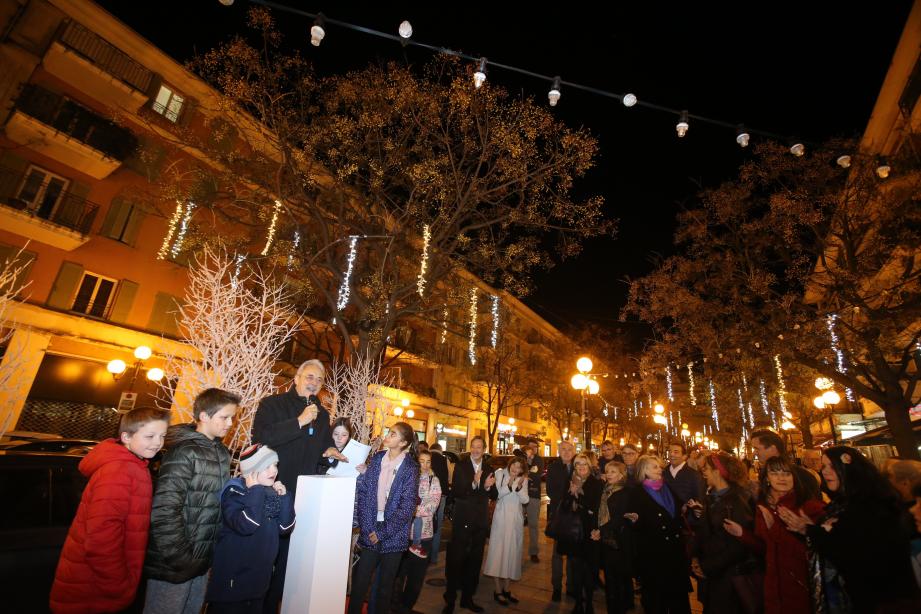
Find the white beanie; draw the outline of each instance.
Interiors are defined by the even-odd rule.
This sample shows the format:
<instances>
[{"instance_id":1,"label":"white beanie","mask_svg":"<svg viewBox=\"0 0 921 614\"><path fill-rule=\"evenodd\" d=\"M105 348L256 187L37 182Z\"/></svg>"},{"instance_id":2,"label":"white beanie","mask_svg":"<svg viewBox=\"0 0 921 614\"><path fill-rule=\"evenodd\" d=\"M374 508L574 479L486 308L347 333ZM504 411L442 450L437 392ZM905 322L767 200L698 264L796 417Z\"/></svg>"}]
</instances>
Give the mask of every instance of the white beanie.
<instances>
[{"instance_id":1,"label":"white beanie","mask_svg":"<svg viewBox=\"0 0 921 614\"><path fill-rule=\"evenodd\" d=\"M242 475L246 475L252 473L258 473L268 468L273 464L278 463L279 458L276 452L267 446L260 444L256 444L243 451L240 458L240 470Z\"/></svg>"}]
</instances>

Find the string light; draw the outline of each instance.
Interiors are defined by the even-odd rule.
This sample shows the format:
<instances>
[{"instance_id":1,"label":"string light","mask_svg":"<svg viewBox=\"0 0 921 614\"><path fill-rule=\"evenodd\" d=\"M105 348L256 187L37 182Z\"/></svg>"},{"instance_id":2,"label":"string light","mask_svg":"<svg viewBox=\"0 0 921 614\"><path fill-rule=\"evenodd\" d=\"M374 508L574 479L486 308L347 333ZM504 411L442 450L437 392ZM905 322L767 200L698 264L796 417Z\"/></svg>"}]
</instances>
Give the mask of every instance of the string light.
<instances>
[{"instance_id":1,"label":"string light","mask_svg":"<svg viewBox=\"0 0 921 614\"><path fill-rule=\"evenodd\" d=\"M478 298L476 288L471 289L470 306L469 336L468 351L468 355L471 365L476 365L476 343L477 321L477 304Z\"/></svg>"},{"instance_id":2,"label":"string light","mask_svg":"<svg viewBox=\"0 0 921 614\"><path fill-rule=\"evenodd\" d=\"M835 331L835 323L838 318L837 314L831 314L826 318L827 327L829 331L831 339L831 347L836 356L836 370L843 375L847 374L847 369L844 354L839 345L839 339ZM845 389L846 398L851 402L855 402L855 397L851 388L847 387Z\"/></svg>"},{"instance_id":3,"label":"string light","mask_svg":"<svg viewBox=\"0 0 921 614\"><path fill-rule=\"evenodd\" d=\"M638 403L637 399L634 399L634 417L638 417L639 413L638 407Z\"/></svg>"},{"instance_id":4,"label":"string light","mask_svg":"<svg viewBox=\"0 0 921 614\"><path fill-rule=\"evenodd\" d=\"M474 74L474 86L478 89L485 83L486 77L487 67L486 69L487 61L485 57L479 60L479 64L478 68Z\"/></svg>"},{"instance_id":5,"label":"string light","mask_svg":"<svg viewBox=\"0 0 921 614\"><path fill-rule=\"evenodd\" d=\"M183 243L189 227L191 218L196 204L190 200L186 202L184 215L183 215L176 238L170 253L173 258L177 257L181 251Z\"/></svg>"},{"instance_id":6,"label":"string light","mask_svg":"<svg viewBox=\"0 0 921 614\"><path fill-rule=\"evenodd\" d=\"M674 402L673 386L672 376L669 363L665 368L666 373L667 395L670 402Z\"/></svg>"},{"instance_id":7,"label":"string light","mask_svg":"<svg viewBox=\"0 0 921 614\"><path fill-rule=\"evenodd\" d=\"M745 148L749 145L750 139L750 135L747 131L744 126L740 124L737 129L736 141L740 147Z\"/></svg>"},{"instance_id":8,"label":"string light","mask_svg":"<svg viewBox=\"0 0 921 614\"><path fill-rule=\"evenodd\" d=\"M555 107L557 105L561 95L560 89L561 85L560 77L556 76L553 80L550 91L548 93L548 101L551 107Z\"/></svg>"},{"instance_id":9,"label":"string light","mask_svg":"<svg viewBox=\"0 0 921 614\"><path fill-rule=\"evenodd\" d=\"M689 362L687 365L689 381L689 393L690 401L692 406L696 406L697 402L695 394L695 386L693 370L693 362Z\"/></svg>"},{"instance_id":10,"label":"string light","mask_svg":"<svg viewBox=\"0 0 921 614\"><path fill-rule=\"evenodd\" d=\"M685 137L689 129L688 114L688 110L683 110L679 117L679 121L676 125L677 136L681 138Z\"/></svg>"},{"instance_id":11,"label":"string light","mask_svg":"<svg viewBox=\"0 0 921 614\"><path fill-rule=\"evenodd\" d=\"M183 204L181 201L177 201L176 209L171 217L168 227L168 231L165 237L157 256L157 260L164 260L169 252L169 247L183 213Z\"/></svg>"},{"instance_id":12,"label":"string light","mask_svg":"<svg viewBox=\"0 0 921 614\"><path fill-rule=\"evenodd\" d=\"M300 231L297 228L294 232L293 239L292 248L289 254L287 264L287 268L290 270L292 267L294 258L300 243L301 237Z\"/></svg>"},{"instance_id":13,"label":"string light","mask_svg":"<svg viewBox=\"0 0 921 614\"><path fill-rule=\"evenodd\" d=\"M622 103L624 106L629 108L634 106L638 101L636 95L632 93L626 93L622 99Z\"/></svg>"},{"instance_id":14,"label":"string light","mask_svg":"<svg viewBox=\"0 0 921 614\"><path fill-rule=\"evenodd\" d=\"M321 12L316 17L313 25L310 30L311 40L311 45L319 47L325 36L325 31L324 27L325 23L325 18Z\"/></svg>"},{"instance_id":15,"label":"string light","mask_svg":"<svg viewBox=\"0 0 921 614\"><path fill-rule=\"evenodd\" d=\"M405 20L400 23L398 30L400 37L404 39L408 39L412 37L413 31L412 24L407 20Z\"/></svg>"},{"instance_id":16,"label":"string light","mask_svg":"<svg viewBox=\"0 0 921 614\"><path fill-rule=\"evenodd\" d=\"M716 430L719 430L719 416L718 412L716 399L715 388L712 379L709 380L709 385L710 401L712 416Z\"/></svg>"},{"instance_id":17,"label":"string light","mask_svg":"<svg viewBox=\"0 0 921 614\"><path fill-rule=\"evenodd\" d=\"M347 306L350 296L350 282L353 271L355 258L356 258L358 236L354 235L350 237L350 244L347 262L347 266L339 291L337 303L337 307L338 311L342 311Z\"/></svg>"},{"instance_id":18,"label":"string light","mask_svg":"<svg viewBox=\"0 0 921 614\"><path fill-rule=\"evenodd\" d=\"M449 312L446 304L443 313L442 329L441 334L441 338L440 343L443 344L446 342L448 332L447 323L448 316Z\"/></svg>"},{"instance_id":19,"label":"string light","mask_svg":"<svg viewBox=\"0 0 921 614\"><path fill-rule=\"evenodd\" d=\"M760 378L759 383L759 388L761 401L763 412L766 416L770 416L769 408L769 404L767 395L766 390L766 386L764 380Z\"/></svg>"},{"instance_id":20,"label":"string light","mask_svg":"<svg viewBox=\"0 0 921 614\"><path fill-rule=\"evenodd\" d=\"M266 243L261 253L262 256L267 256L270 248L273 243L275 235L277 222L281 205L281 201L275 200L272 218L267 233Z\"/></svg>"},{"instance_id":21,"label":"string light","mask_svg":"<svg viewBox=\"0 0 921 614\"><path fill-rule=\"evenodd\" d=\"M239 276L241 272L243 263L246 258L245 254L239 254L235 256L235 267L234 272L231 278L231 287L236 290L238 283Z\"/></svg>"},{"instance_id":22,"label":"string light","mask_svg":"<svg viewBox=\"0 0 921 614\"><path fill-rule=\"evenodd\" d=\"M418 293L420 297L424 295L426 280L425 276L427 271L427 266L429 254L429 247L431 238L431 234L429 225L424 225L423 230L423 245L419 276L417 281Z\"/></svg>"},{"instance_id":23,"label":"string light","mask_svg":"<svg viewBox=\"0 0 921 614\"><path fill-rule=\"evenodd\" d=\"M778 381L778 390L779 406L782 414L785 414L787 411L785 395L786 395L786 391L781 362L779 353L773 357ZM777 427L777 422L776 411L774 417L774 426Z\"/></svg>"},{"instance_id":24,"label":"string light","mask_svg":"<svg viewBox=\"0 0 921 614\"><path fill-rule=\"evenodd\" d=\"M491 306L492 319L491 345L494 350L497 346L499 331L499 320L500 316L499 311L499 303L500 299L498 295L493 295L492 298L492 308Z\"/></svg>"}]
</instances>

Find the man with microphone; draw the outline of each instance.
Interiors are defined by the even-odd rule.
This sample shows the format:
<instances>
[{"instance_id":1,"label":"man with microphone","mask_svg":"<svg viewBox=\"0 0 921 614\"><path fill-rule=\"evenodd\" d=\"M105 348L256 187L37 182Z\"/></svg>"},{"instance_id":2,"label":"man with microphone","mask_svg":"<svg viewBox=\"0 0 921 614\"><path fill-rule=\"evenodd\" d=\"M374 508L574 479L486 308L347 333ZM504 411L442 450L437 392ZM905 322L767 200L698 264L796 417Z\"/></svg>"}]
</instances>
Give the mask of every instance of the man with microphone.
<instances>
[{"instance_id":1,"label":"man with microphone","mask_svg":"<svg viewBox=\"0 0 921 614\"><path fill-rule=\"evenodd\" d=\"M330 415L322 405L317 395L323 387L325 372L323 364L317 360L309 360L301 364L294 379L294 385L286 392L266 397L261 401L255 416L252 429L252 442L264 444L276 451L279 457L277 478L295 495L298 475L315 475L317 466L321 458L333 457L343 461L348 461L335 447L330 426ZM264 612L275 614L283 595L287 558L290 541L288 537L282 537L271 583L264 605Z\"/></svg>"}]
</instances>

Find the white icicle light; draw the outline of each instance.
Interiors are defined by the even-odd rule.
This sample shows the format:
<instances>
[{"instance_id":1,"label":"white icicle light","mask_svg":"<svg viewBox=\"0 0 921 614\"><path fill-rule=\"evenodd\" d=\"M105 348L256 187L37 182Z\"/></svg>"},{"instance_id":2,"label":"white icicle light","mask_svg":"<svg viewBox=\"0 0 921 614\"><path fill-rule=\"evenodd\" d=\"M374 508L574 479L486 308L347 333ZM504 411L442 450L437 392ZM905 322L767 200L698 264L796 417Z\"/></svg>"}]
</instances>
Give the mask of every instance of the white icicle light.
<instances>
[{"instance_id":1,"label":"white icicle light","mask_svg":"<svg viewBox=\"0 0 921 614\"><path fill-rule=\"evenodd\" d=\"M427 271L427 266L429 254L429 249L431 234L429 225L424 225L423 230L423 245L420 268L420 271L417 282L418 293L420 297L424 295L426 280L425 276Z\"/></svg>"},{"instance_id":2,"label":"white icicle light","mask_svg":"<svg viewBox=\"0 0 921 614\"><path fill-rule=\"evenodd\" d=\"M499 303L500 299L498 295L492 295L492 305L491 309L492 315L491 345L494 350L497 346L499 334L499 321L500 317L499 310Z\"/></svg>"},{"instance_id":3,"label":"white icicle light","mask_svg":"<svg viewBox=\"0 0 921 614\"><path fill-rule=\"evenodd\" d=\"M839 339L835 331L835 324L838 317L837 314L832 314L827 317L826 322L831 338L831 347L836 356L836 370L843 375L847 373L847 369L844 354L839 345ZM845 388L845 395L849 402L855 402L855 396L851 388Z\"/></svg>"},{"instance_id":4,"label":"white icicle light","mask_svg":"<svg viewBox=\"0 0 921 614\"><path fill-rule=\"evenodd\" d=\"M782 414L787 413L786 398L785 400L786 391L781 362L779 353L774 356L775 367L778 383L778 392L779 406ZM775 425L776 427L777 420L776 416L774 416Z\"/></svg>"},{"instance_id":5,"label":"white icicle light","mask_svg":"<svg viewBox=\"0 0 921 614\"><path fill-rule=\"evenodd\" d=\"M710 401L712 416L716 430L719 431L719 417L715 393L715 388L712 380L713 379L709 380L709 385Z\"/></svg>"},{"instance_id":6,"label":"white icicle light","mask_svg":"<svg viewBox=\"0 0 921 614\"><path fill-rule=\"evenodd\" d=\"M469 314L470 312L469 331L468 355L471 365L476 365L476 343L477 321L477 304L478 298L476 288L472 288L471 292Z\"/></svg>"},{"instance_id":7,"label":"white icicle light","mask_svg":"<svg viewBox=\"0 0 921 614\"><path fill-rule=\"evenodd\" d=\"M447 323L449 311L446 305L443 312L442 329L440 343L443 344L446 342L448 331L447 327Z\"/></svg>"},{"instance_id":8,"label":"white icicle light","mask_svg":"<svg viewBox=\"0 0 921 614\"><path fill-rule=\"evenodd\" d=\"M171 250L170 253L173 258L177 257L181 251L183 243L189 227L191 218L195 207L195 203L187 200L184 214L182 218L176 238Z\"/></svg>"},{"instance_id":9,"label":"white icicle light","mask_svg":"<svg viewBox=\"0 0 921 614\"><path fill-rule=\"evenodd\" d=\"M239 276L241 272L243 263L247 257L243 254L238 254L235 258L235 266L234 271L231 278L231 285L232 289L236 290L238 285Z\"/></svg>"},{"instance_id":10,"label":"white icicle light","mask_svg":"<svg viewBox=\"0 0 921 614\"><path fill-rule=\"evenodd\" d=\"M670 402L674 402L673 390L672 373L671 375L670 365L667 365L666 370L665 368L666 373L667 393L668 398Z\"/></svg>"},{"instance_id":11,"label":"white icicle light","mask_svg":"<svg viewBox=\"0 0 921 614\"><path fill-rule=\"evenodd\" d=\"M164 260L169 252L171 242L183 213L183 204L181 201L177 201L176 208L171 218L168 226L168 230L157 256L157 260Z\"/></svg>"},{"instance_id":12,"label":"white icicle light","mask_svg":"<svg viewBox=\"0 0 921 614\"><path fill-rule=\"evenodd\" d=\"M342 281L339 291L337 303L337 308L340 312L347 306L350 296L350 281L354 266L356 256L358 236L350 236L350 245L347 263L347 268Z\"/></svg>"},{"instance_id":13,"label":"white icicle light","mask_svg":"<svg viewBox=\"0 0 921 614\"><path fill-rule=\"evenodd\" d=\"M281 205L280 201L276 199L274 206L273 214L267 234L266 243L261 253L262 256L267 256L270 249L273 243L276 231L276 227Z\"/></svg>"},{"instance_id":14,"label":"white icicle light","mask_svg":"<svg viewBox=\"0 0 921 614\"><path fill-rule=\"evenodd\" d=\"M301 239L300 231L296 229L294 232L293 239L292 248L289 254L287 262L287 268L291 269L294 259L296 253Z\"/></svg>"},{"instance_id":15,"label":"white icicle light","mask_svg":"<svg viewBox=\"0 0 921 614\"><path fill-rule=\"evenodd\" d=\"M635 94L631 93L628 93L623 96L622 102L625 107L630 107L634 106L637 102L637 98Z\"/></svg>"},{"instance_id":16,"label":"white icicle light","mask_svg":"<svg viewBox=\"0 0 921 614\"><path fill-rule=\"evenodd\" d=\"M763 412L766 416L770 415L768 398L767 397L765 381L762 378L759 382L759 389L761 401Z\"/></svg>"},{"instance_id":17,"label":"white icicle light","mask_svg":"<svg viewBox=\"0 0 921 614\"><path fill-rule=\"evenodd\" d=\"M695 385L694 385L693 362L689 362L687 366L688 371L689 383L689 395L690 401L692 406L696 406L697 402L694 390Z\"/></svg>"}]
</instances>

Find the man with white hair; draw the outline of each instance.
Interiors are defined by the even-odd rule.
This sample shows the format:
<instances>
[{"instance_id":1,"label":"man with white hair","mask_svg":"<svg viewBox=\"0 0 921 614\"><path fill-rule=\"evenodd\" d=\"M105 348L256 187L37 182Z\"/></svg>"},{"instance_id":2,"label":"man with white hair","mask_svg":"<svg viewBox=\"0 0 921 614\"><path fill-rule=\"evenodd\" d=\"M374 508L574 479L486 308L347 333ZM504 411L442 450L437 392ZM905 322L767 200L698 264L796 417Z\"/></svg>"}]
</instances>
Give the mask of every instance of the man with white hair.
<instances>
[{"instance_id":1,"label":"man with white hair","mask_svg":"<svg viewBox=\"0 0 921 614\"><path fill-rule=\"evenodd\" d=\"M297 487L297 478L301 475L315 475L319 461L324 457L332 457L342 460L347 460L335 447L330 426L330 415L317 397L323 386L326 371L323 365L319 360L308 360L299 366L294 382L287 392L266 397L260 403L255 416L252 429L252 442L267 445L278 454L278 478L293 495ZM277 612L283 591L287 557L290 541L286 536L280 540L273 578L264 605L264 612Z\"/></svg>"}]
</instances>

